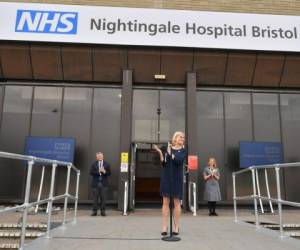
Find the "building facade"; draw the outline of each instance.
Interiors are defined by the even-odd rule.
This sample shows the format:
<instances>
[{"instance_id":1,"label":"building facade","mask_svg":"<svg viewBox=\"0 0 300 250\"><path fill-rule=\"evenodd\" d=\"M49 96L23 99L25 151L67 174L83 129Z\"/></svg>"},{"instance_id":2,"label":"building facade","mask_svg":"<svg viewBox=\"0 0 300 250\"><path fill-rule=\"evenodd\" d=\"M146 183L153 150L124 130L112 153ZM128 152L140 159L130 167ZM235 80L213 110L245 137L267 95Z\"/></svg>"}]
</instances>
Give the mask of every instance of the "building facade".
<instances>
[{"instance_id":1,"label":"building facade","mask_svg":"<svg viewBox=\"0 0 300 250\"><path fill-rule=\"evenodd\" d=\"M152 143L167 142L175 131L181 130L186 132L189 155L198 155L200 168L187 174L187 179L197 182L198 202L203 203L203 189L202 170L210 156L216 157L222 177L220 181L223 204L232 204L232 172L239 170L239 141L258 141L279 142L283 144L285 162L295 162L300 160L298 149L300 145L300 54L295 52L196 48L152 46L61 43L1 40L0 45L0 111L0 149L4 151L23 154L26 136L74 137L76 141L75 165L81 170L80 195L80 203L89 203L91 199L89 168L95 157L95 152L102 151L112 167L108 200L121 208L123 203L124 181L129 180L131 168L126 174L120 171L120 152L128 152L131 164L135 166L135 187L133 191L136 202L159 202L158 194L160 169L156 167L157 157L151 150ZM300 4L296 1L212 1L141 1L69 1L37 1L41 2L71 4L173 9L300 15ZM0 201L5 202L16 202L22 199L25 185L25 170L23 164L1 159L0 172ZM285 200L300 201L300 196L296 191L300 169L285 170L282 180ZM246 194L251 186L249 176L245 176L238 183L238 189ZM64 171L57 170L57 192L63 192L65 187ZM37 169L34 173L34 179L32 196L36 197L41 173ZM275 175L270 173L271 193L275 193ZM160 74L166 78L161 80Z\"/></svg>"}]
</instances>

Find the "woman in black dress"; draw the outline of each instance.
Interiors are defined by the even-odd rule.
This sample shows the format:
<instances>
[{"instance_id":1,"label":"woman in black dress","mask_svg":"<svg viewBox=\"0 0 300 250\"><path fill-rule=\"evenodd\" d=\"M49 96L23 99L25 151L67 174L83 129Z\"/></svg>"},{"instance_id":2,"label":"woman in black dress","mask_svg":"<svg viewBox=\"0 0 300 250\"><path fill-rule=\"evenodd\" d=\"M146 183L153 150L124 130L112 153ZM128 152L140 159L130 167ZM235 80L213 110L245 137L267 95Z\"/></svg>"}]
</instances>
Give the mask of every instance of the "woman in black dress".
<instances>
[{"instance_id":1,"label":"woman in black dress","mask_svg":"<svg viewBox=\"0 0 300 250\"><path fill-rule=\"evenodd\" d=\"M173 182L172 189L174 205L174 227L173 234L176 235L179 233L179 224L181 211L180 200L182 200L183 186L183 164L185 160L186 156L186 149L184 148L185 136L183 132L175 132L172 139L172 144L168 146L166 151L164 154L155 144L154 149L159 153L161 162L163 167L161 177L161 183L160 192L163 198L162 215L162 235L167 235L169 213L170 191L170 178L171 168L172 166Z\"/></svg>"}]
</instances>

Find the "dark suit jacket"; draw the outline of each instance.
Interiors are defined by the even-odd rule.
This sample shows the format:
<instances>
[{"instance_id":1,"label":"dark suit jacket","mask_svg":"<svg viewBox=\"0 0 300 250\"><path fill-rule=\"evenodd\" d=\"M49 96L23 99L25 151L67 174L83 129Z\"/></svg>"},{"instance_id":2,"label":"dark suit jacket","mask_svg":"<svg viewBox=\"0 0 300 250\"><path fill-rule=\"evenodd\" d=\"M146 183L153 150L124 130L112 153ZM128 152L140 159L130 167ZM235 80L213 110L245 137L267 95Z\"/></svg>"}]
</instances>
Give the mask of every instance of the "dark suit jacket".
<instances>
[{"instance_id":1,"label":"dark suit jacket","mask_svg":"<svg viewBox=\"0 0 300 250\"><path fill-rule=\"evenodd\" d=\"M90 175L94 176L93 177L92 184L92 188L96 188L98 184L100 181L99 165L98 161L95 161L92 165L90 171ZM110 171L110 164L105 161L103 161L103 166L106 172L104 175L102 172L102 180L103 186L107 187L108 185L107 177L110 176L111 172Z\"/></svg>"}]
</instances>

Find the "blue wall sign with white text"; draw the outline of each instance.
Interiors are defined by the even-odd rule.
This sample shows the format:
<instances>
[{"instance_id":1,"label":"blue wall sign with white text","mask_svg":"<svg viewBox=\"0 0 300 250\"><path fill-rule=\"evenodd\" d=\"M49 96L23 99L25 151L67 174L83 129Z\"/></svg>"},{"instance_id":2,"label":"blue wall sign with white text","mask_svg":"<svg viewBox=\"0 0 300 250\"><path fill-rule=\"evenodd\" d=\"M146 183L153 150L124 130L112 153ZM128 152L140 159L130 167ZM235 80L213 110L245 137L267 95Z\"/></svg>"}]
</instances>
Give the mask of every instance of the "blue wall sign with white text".
<instances>
[{"instance_id":1,"label":"blue wall sign with white text","mask_svg":"<svg viewBox=\"0 0 300 250\"><path fill-rule=\"evenodd\" d=\"M27 136L26 139L25 151L25 155L28 155L43 158L54 160L74 163L75 140L74 138L52 137L43 137Z\"/></svg>"},{"instance_id":2,"label":"blue wall sign with white text","mask_svg":"<svg viewBox=\"0 0 300 250\"><path fill-rule=\"evenodd\" d=\"M42 33L65 34L76 34L77 32L78 13L74 12L45 11L35 10L21 10L17 10L15 32L25 32Z\"/></svg>"},{"instance_id":3,"label":"blue wall sign with white text","mask_svg":"<svg viewBox=\"0 0 300 250\"><path fill-rule=\"evenodd\" d=\"M277 164L283 163L283 151L282 144L278 142L257 142L245 141L241 141L239 145L240 164L240 168L246 168L252 166L262 165Z\"/></svg>"}]
</instances>

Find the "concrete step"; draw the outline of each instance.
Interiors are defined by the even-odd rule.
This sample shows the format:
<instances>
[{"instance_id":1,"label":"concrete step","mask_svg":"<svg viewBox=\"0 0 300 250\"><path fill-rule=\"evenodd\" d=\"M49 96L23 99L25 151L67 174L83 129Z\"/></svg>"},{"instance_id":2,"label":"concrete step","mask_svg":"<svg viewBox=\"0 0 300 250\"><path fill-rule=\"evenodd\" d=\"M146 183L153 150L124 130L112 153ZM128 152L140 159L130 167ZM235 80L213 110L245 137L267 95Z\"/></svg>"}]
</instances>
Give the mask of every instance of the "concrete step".
<instances>
[{"instance_id":1,"label":"concrete step","mask_svg":"<svg viewBox=\"0 0 300 250\"><path fill-rule=\"evenodd\" d=\"M20 238L21 236L21 231L15 231L17 230L11 231L6 231L2 230L4 231L0 231L0 239L3 238L7 239L10 238ZM26 238L31 238L31 239L40 237L44 235L44 233L42 232L26 232L25 237Z\"/></svg>"},{"instance_id":2,"label":"concrete step","mask_svg":"<svg viewBox=\"0 0 300 250\"><path fill-rule=\"evenodd\" d=\"M285 232L286 231L293 230L293 231L298 230L300 231L300 224L283 224L283 228ZM263 227L274 230L278 230L280 229L280 225L276 224L266 224L262 225Z\"/></svg>"},{"instance_id":3,"label":"concrete step","mask_svg":"<svg viewBox=\"0 0 300 250\"><path fill-rule=\"evenodd\" d=\"M7 244L19 244L20 242L20 238L0 238L0 245ZM33 240L35 240L35 238L28 238L26 239L25 240L25 244L27 244Z\"/></svg>"},{"instance_id":4,"label":"concrete step","mask_svg":"<svg viewBox=\"0 0 300 250\"><path fill-rule=\"evenodd\" d=\"M286 232L285 230L284 235L287 236L297 238L299 238L300 236L300 230L298 231L290 231Z\"/></svg>"},{"instance_id":5,"label":"concrete step","mask_svg":"<svg viewBox=\"0 0 300 250\"><path fill-rule=\"evenodd\" d=\"M2 243L1 245L0 243L0 248L1 250L6 249L19 249L19 244L4 243Z\"/></svg>"},{"instance_id":6,"label":"concrete step","mask_svg":"<svg viewBox=\"0 0 300 250\"><path fill-rule=\"evenodd\" d=\"M19 249L20 238L0 238L0 250L7 249ZM35 240L32 238L28 238L26 239L25 240L25 244L29 244L32 240Z\"/></svg>"},{"instance_id":7,"label":"concrete step","mask_svg":"<svg viewBox=\"0 0 300 250\"><path fill-rule=\"evenodd\" d=\"M35 223L33 224L27 224L26 229L28 230L32 230L47 231L47 225L45 224L39 223ZM11 223L4 223L0 224L0 230L17 229L21 229L22 225L23 224Z\"/></svg>"}]
</instances>

